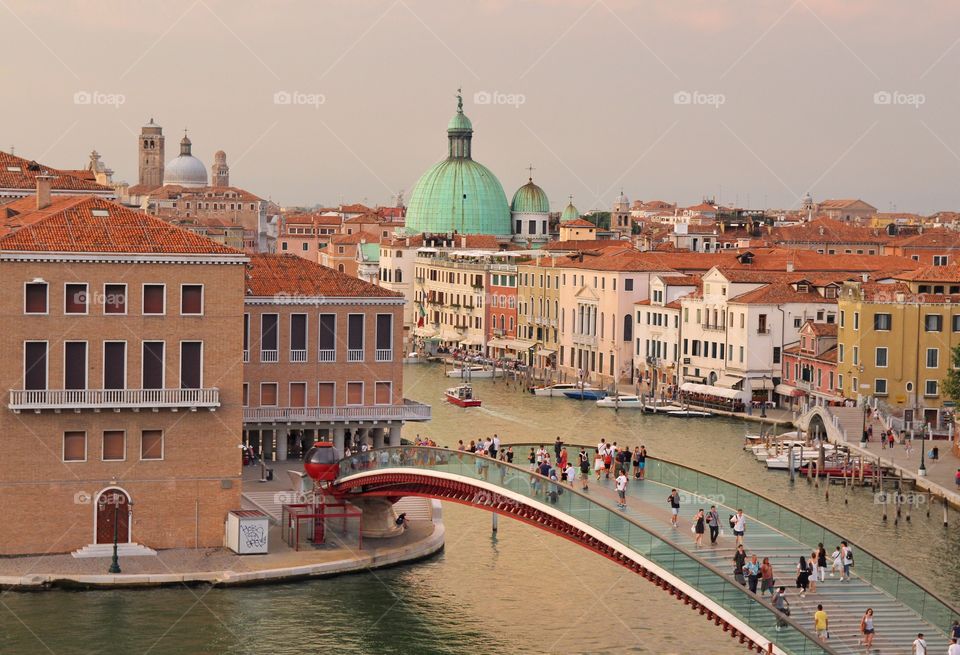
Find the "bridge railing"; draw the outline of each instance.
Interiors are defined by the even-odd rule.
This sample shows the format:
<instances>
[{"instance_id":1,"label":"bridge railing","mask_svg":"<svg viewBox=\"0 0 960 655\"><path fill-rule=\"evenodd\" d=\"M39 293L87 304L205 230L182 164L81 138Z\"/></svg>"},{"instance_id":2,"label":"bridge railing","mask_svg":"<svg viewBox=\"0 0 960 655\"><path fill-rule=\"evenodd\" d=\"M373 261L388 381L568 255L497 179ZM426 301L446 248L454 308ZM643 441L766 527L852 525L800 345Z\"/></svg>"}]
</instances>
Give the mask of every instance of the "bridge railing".
<instances>
[{"instance_id":1,"label":"bridge railing","mask_svg":"<svg viewBox=\"0 0 960 655\"><path fill-rule=\"evenodd\" d=\"M815 635L791 618L784 616L733 580L731 576L700 560L690 552L629 517L561 483L553 481L514 465L466 452L437 448L402 446L376 449L340 460L341 480L354 474L377 470L403 468L440 471L488 483L554 509L608 536L692 587L728 612L786 653L809 654L836 653L830 646L819 642ZM503 502L511 502L507 496L496 500ZM562 490L559 494L551 497L550 492ZM778 620L782 628L777 631Z\"/></svg>"},{"instance_id":2,"label":"bridge railing","mask_svg":"<svg viewBox=\"0 0 960 655\"><path fill-rule=\"evenodd\" d=\"M901 572L849 539L763 495L709 474L668 460L646 457L646 479L661 483L667 486L716 500L716 504L732 509L742 508L745 514L785 534L810 547L823 543L828 550L844 541L853 549L855 556L854 573L915 611L922 618L948 634L953 621L960 617L960 611ZM539 443L503 444L514 448L515 458L525 462L529 447L539 447ZM566 444L569 456L575 460L581 444ZM596 447L583 446L588 452L592 462ZM548 441L546 448L552 448Z\"/></svg>"}]
</instances>

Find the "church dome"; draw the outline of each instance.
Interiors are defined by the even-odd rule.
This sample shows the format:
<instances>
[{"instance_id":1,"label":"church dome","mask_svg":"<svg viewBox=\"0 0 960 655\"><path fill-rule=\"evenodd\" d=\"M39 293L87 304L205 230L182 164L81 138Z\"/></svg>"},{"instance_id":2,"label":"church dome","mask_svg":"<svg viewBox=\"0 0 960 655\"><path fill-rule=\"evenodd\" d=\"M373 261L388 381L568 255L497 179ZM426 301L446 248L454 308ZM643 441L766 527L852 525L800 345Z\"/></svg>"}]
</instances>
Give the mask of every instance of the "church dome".
<instances>
[{"instance_id":1,"label":"church dome","mask_svg":"<svg viewBox=\"0 0 960 655\"><path fill-rule=\"evenodd\" d=\"M205 165L190 153L192 145L186 134L181 141L181 148L180 155L167 163L164 169L163 185L176 185L188 187L203 187L208 185L207 171Z\"/></svg>"},{"instance_id":2,"label":"church dome","mask_svg":"<svg viewBox=\"0 0 960 655\"><path fill-rule=\"evenodd\" d=\"M562 213L561 218L561 222L572 220L575 220L580 217L580 213L578 209L572 204L572 198L570 202L567 206Z\"/></svg>"},{"instance_id":3,"label":"church dome","mask_svg":"<svg viewBox=\"0 0 960 655\"><path fill-rule=\"evenodd\" d=\"M547 196L541 187L532 182L531 177L526 184L518 189L514 195L511 204L511 211L517 213L549 213L549 202Z\"/></svg>"},{"instance_id":4,"label":"church dome","mask_svg":"<svg viewBox=\"0 0 960 655\"><path fill-rule=\"evenodd\" d=\"M448 157L430 168L418 181L412 192L406 215L406 230L412 233L430 232L435 233L489 234L503 236L511 235L510 211L502 185L491 171L471 158L472 124L462 111L462 99L458 94L458 110L448 125Z\"/></svg>"}]
</instances>

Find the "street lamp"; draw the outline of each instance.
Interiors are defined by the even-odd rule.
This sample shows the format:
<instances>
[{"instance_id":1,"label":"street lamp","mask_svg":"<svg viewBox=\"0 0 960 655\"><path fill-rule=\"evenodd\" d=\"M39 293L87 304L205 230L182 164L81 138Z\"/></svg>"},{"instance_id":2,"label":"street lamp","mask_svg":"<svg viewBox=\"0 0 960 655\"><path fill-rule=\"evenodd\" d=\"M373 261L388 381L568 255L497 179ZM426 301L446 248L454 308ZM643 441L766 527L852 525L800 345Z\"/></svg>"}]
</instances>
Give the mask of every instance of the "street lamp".
<instances>
[{"instance_id":1,"label":"street lamp","mask_svg":"<svg viewBox=\"0 0 960 655\"><path fill-rule=\"evenodd\" d=\"M927 473L925 465L925 438L926 434L925 430L921 427L921 439L920 458L920 462L918 472L918 477L925 477Z\"/></svg>"},{"instance_id":2,"label":"street lamp","mask_svg":"<svg viewBox=\"0 0 960 655\"><path fill-rule=\"evenodd\" d=\"M119 521L119 508L121 496L117 493L113 493L108 496L107 494L102 495L99 502L101 511L105 511L110 503L114 505L114 514L113 521L114 527L112 560L108 570L109 574L117 574L121 573L118 559Z\"/></svg>"}]
</instances>

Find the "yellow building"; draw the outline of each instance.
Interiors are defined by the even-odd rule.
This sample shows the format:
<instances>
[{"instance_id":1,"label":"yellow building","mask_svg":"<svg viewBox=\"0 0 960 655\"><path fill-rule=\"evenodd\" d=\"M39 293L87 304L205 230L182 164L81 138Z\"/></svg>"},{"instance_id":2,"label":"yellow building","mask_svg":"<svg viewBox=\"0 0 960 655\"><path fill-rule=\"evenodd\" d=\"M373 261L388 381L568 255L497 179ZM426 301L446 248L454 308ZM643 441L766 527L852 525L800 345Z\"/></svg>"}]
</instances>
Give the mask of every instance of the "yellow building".
<instances>
[{"instance_id":1,"label":"yellow building","mask_svg":"<svg viewBox=\"0 0 960 655\"><path fill-rule=\"evenodd\" d=\"M556 370L560 348L559 341L559 305L560 271L556 266L556 257L543 256L517 265L518 339L536 348L534 364L538 373Z\"/></svg>"},{"instance_id":2,"label":"yellow building","mask_svg":"<svg viewBox=\"0 0 960 655\"><path fill-rule=\"evenodd\" d=\"M930 267L898 276L899 281L890 284L857 282L845 282L839 301L839 318L837 368L838 389L848 399L875 398L885 411L903 420L905 430L929 425L936 431L945 431L950 417L945 409L942 382L951 363L952 350L960 341L960 278L954 268L953 283L931 280L931 269L942 269L933 273L932 277L951 277L943 274L944 267Z\"/></svg>"}]
</instances>

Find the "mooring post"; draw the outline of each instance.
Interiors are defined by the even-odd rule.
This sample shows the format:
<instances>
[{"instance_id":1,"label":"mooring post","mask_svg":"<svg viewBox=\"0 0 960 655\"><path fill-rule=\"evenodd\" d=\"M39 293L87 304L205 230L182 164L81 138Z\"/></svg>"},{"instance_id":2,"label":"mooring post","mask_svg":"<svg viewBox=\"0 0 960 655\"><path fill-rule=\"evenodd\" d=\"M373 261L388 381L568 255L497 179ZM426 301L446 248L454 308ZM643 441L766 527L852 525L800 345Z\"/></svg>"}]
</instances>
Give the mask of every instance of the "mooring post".
<instances>
[{"instance_id":1,"label":"mooring post","mask_svg":"<svg viewBox=\"0 0 960 655\"><path fill-rule=\"evenodd\" d=\"M497 534L498 530L498 515L495 511L492 514L492 532Z\"/></svg>"}]
</instances>

